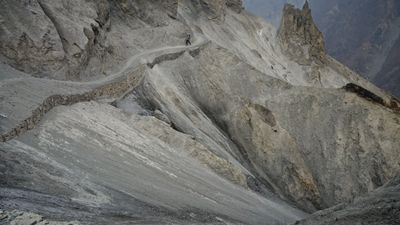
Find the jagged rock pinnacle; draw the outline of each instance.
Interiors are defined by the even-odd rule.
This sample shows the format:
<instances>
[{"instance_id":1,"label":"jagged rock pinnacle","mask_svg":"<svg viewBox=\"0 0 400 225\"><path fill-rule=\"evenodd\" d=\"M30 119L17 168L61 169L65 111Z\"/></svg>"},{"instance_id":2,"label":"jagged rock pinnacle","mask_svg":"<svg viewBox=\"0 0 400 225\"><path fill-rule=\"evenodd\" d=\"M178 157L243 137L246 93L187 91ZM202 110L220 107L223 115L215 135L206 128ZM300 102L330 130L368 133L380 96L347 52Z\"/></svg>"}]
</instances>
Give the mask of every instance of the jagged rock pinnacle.
<instances>
[{"instance_id":1,"label":"jagged rock pinnacle","mask_svg":"<svg viewBox=\"0 0 400 225\"><path fill-rule=\"evenodd\" d=\"M310 9L309 5L308 0L306 0L304 5L303 6L303 11L306 10L310 10Z\"/></svg>"},{"instance_id":2,"label":"jagged rock pinnacle","mask_svg":"<svg viewBox=\"0 0 400 225\"><path fill-rule=\"evenodd\" d=\"M325 60L326 55L324 41L322 34L314 23L308 1L306 0L302 10L296 8L292 5L288 4L284 5L283 14L280 27L278 33L279 38L284 50L292 57L301 64L309 64L314 61L318 64L323 64Z\"/></svg>"}]
</instances>

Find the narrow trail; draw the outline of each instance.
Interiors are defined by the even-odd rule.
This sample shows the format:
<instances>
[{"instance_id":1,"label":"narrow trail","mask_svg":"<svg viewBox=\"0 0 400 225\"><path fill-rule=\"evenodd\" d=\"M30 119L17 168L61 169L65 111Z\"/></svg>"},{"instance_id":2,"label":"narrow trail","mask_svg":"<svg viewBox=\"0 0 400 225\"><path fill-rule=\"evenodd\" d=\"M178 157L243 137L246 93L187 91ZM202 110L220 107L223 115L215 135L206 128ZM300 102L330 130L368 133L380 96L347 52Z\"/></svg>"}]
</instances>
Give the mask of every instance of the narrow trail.
<instances>
[{"instance_id":1,"label":"narrow trail","mask_svg":"<svg viewBox=\"0 0 400 225\"><path fill-rule=\"evenodd\" d=\"M85 82L69 81L63 81L51 80L51 83L59 85L61 84L69 85L79 90L80 87L89 87L90 90L83 93L74 93L66 95L57 94L45 97L42 103L38 105L28 118L26 118L7 132L0 134L0 142L6 142L15 138L29 130L33 130L46 113L56 106L65 105L71 105L81 102L85 102L107 97L115 97L123 95L132 90L139 84L144 72L140 67L144 65L148 65L149 61L155 60L159 57L164 55L175 54L184 51L198 49L209 41L200 35L198 35L196 42L190 46L178 45L180 46L168 46L147 51L141 53L133 56L128 59L123 67L119 71L99 80ZM5 87L14 82L34 80L45 80L38 78L18 78L16 79L11 79L0 82L0 87ZM147 57L153 55L152 59ZM146 60L141 61L143 58ZM171 52L170 50L176 50ZM123 77L126 79L121 79Z\"/></svg>"},{"instance_id":2,"label":"narrow trail","mask_svg":"<svg viewBox=\"0 0 400 225\"><path fill-rule=\"evenodd\" d=\"M125 63L120 70L105 77L98 80L88 81L68 81L45 79L50 80L55 83L61 84L78 85L88 85L92 86L93 85L104 84L106 83L124 76L124 73L130 69L134 70L133 69L141 64L140 59L153 55L156 57L164 54L156 54L159 53L164 53L169 50L177 50L171 53L178 52L184 50L196 49L209 42L204 36L200 34L196 34L197 38L193 44L189 46L182 45L172 46L167 46L159 48L148 50L138 54L134 55L127 59ZM8 79L0 81L0 86L3 86L13 82L27 80L38 80L36 79L42 80L46 78L38 78L30 77L28 78L20 78Z\"/></svg>"}]
</instances>

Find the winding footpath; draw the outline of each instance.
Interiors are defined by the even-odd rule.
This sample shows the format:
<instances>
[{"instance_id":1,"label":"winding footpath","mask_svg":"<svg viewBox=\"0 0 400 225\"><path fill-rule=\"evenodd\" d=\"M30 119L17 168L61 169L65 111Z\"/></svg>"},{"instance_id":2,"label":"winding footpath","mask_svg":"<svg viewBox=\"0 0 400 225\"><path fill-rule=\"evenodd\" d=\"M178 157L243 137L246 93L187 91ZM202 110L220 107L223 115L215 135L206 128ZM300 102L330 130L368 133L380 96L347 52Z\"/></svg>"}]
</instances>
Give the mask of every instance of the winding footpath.
<instances>
[{"instance_id":1,"label":"winding footpath","mask_svg":"<svg viewBox=\"0 0 400 225\"><path fill-rule=\"evenodd\" d=\"M47 96L43 96L44 100L31 112L31 115L19 122L7 132L0 134L0 142L6 142L15 138L29 130L33 130L43 117L43 116L56 106L67 105L72 105L77 103L108 98L118 98L128 93L138 86L144 75L147 68L151 68L155 65L167 60L175 59L183 54L187 51L193 51L198 49L209 42L202 35L198 35L198 38L194 44L190 46L171 46L159 48L147 51L133 56L128 59L123 67L117 72L99 80L84 82L51 80L52 84L61 86L65 85L81 91L74 91L77 93L65 94L58 94ZM42 80L51 81L47 79L31 78L17 78L15 79L8 79L1 82L0 86L7 88L12 83L24 81L28 82L33 81ZM8 120L6 114L0 110L0 120ZM2 99L2 103L9 101L6 97ZM85 91L85 87L89 87L89 91ZM154 56L149 61L150 56ZM30 96L20 96L24 98Z\"/></svg>"}]
</instances>

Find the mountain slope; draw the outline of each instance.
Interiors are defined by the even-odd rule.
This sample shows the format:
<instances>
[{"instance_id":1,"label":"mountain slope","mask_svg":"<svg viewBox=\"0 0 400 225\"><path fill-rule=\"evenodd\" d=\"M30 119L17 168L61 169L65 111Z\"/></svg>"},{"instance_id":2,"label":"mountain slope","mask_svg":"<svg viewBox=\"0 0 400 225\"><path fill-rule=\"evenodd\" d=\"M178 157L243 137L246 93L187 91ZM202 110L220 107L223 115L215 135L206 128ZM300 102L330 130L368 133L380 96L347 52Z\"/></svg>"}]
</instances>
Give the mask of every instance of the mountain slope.
<instances>
[{"instance_id":1,"label":"mountain slope","mask_svg":"<svg viewBox=\"0 0 400 225\"><path fill-rule=\"evenodd\" d=\"M321 34L313 23L309 8L297 9L288 6L284 14L285 22L278 33L272 25L243 11L239 1L175 1L145 0L103 1L100 5L88 0L61 1L17 1L15 10L37 10L33 17L47 15L46 23L53 24L62 43L61 69L46 67L52 51L39 52L44 61L33 59L22 63L2 52L0 103L0 161L4 167L0 167L0 207L13 218L12 210L38 214L51 221L77 221L83 224L287 224L306 217L307 213L333 206L373 190L395 177L400 165L398 152L400 129L399 102L333 59L325 53ZM15 45L13 51L24 54L29 46ZM5 26L29 29L15 24L18 18L11 18ZM193 37L191 46L183 46L188 33ZM32 34L16 32L10 41ZM80 45L79 56L72 49ZM63 32L70 29L75 30L74 35Z\"/></svg>"},{"instance_id":2,"label":"mountain slope","mask_svg":"<svg viewBox=\"0 0 400 225\"><path fill-rule=\"evenodd\" d=\"M399 211L400 197L399 190L400 186L399 179L397 178L391 181L384 186L365 196L360 197L351 202L339 205L317 213L309 218L303 221L294 224L305 224L309 225L320 224L341 224L345 225L350 224L362 224L364 223L377 225L396 224L400 223Z\"/></svg>"},{"instance_id":3,"label":"mountain slope","mask_svg":"<svg viewBox=\"0 0 400 225\"><path fill-rule=\"evenodd\" d=\"M399 52L398 44L400 36L399 35L400 2L392 0L388 1L358 0L349 2L344 0L324 1L318 0L309 0L316 23L321 30L325 37L327 51L335 58L344 64L348 66L363 76L396 96L399 96L400 75L397 71L398 58L396 54ZM304 1L284 0L270 0L266 1L252 0L245 1L247 9L263 17L272 22L278 27L280 23L281 11L285 3L291 3L301 7Z\"/></svg>"}]
</instances>

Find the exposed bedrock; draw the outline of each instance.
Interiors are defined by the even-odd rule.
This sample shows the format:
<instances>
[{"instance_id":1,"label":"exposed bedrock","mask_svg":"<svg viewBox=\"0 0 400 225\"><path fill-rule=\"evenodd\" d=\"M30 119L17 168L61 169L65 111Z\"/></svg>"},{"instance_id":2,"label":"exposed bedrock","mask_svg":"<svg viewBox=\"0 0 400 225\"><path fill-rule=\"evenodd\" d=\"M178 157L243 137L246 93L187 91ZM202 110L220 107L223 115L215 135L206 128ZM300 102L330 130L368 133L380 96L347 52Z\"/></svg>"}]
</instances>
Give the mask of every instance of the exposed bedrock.
<instances>
[{"instance_id":1,"label":"exposed bedrock","mask_svg":"<svg viewBox=\"0 0 400 225\"><path fill-rule=\"evenodd\" d=\"M166 114L179 130L192 135L198 140L216 151L223 142L230 142L232 155L257 177L258 182L309 211L329 207L373 190L391 179L399 169L397 149L400 145L399 138L400 132L399 115L387 107L341 89L324 90L317 88L305 88L292 86L285 82L265 75L246 64L237 65L239 59L226 49L210 44L193 56L187 53L175 60L156 65L144 79L139 91L154 105ZM179 88L172 87L171 83L179 83ZM258 82L248 82L247 78Z\"/></svg>"},{"instance_id":2,"label":"exposed bedrock","mask_svg":"<svg viewBox=\"0 0 400 225\"><path fill-rule=\"evenodd\" d=\"M400 116L397 101L324 53L321 35L313 23L307 3L301 11L287 5L283 24L279 33L267 22L241 10L241 1L184 0L180 1L142 0L54 0L6 2L7 11L2 11L1 29L14 32L1 32L1 46L0 67L0 207L11 219L31 217L39 225L41 216L48 221L78 221L83 224L288 224L307 217L306 213L328 208L372 192L397 176L400 169ZM43 46L55 43L52 48L41 50L43 35L51 30ZM24 32L32 41L19 45L19 36ZM185 40L188 33L192 34L192 46L185 46ZM47 78L65 79L65 75L76 81L61 81ZM26 15L27 21L22 16L31 9L39 10ZM17 216L12 213L15 208L20 211ZM31 75L48 77L35 79ZM5 22L3 14L10 18ZM378 199L387 199L383 194Z\"/></svg>"},{"instance_id":3,"label":"exposed bedrock","mask_svg":"<svg viewBox=\"0 0 400 225\"><path fill-rule=\"evenodd\" d=\"M398 163L399 157L398 151L400 130L399 115L388 108L372 102L357 95L339 90L323 91L319 89L300 89L292 90L279 98L267 100L265 104L270 108L281 125L291 136L295 141L307 166L312 174L320 192L323 208L347 201L361 194L369 192L382 185L395 176L400 167Z\"/></svg>"},{"instance_id":4,"label":"exposed bedrock","mask_svg":"<svg viewBox=\"0 0 400 225\"><path fill-rule=\"evenodd\" d=\"M121 10L122 10L124 14L135 17L143 21L149 25L157 27L160 26L164 26L168 25L168 17L175 19L177 18L178 8L178 0L133 0L118 0L114 1L111 1L111 4L115 5Z\"/></svg>"},{"instance_id":5,"label":"exposed bedrock","mask_svg":"<svg viewBox=\"0 0 400 225\"><path fill-rule=\"evenodd\" d=\"M65 57L62 41L58 33L57 29L36 0L31 1L17 0L4 0L0 9L0 58L15 68L25 72L33 74L35 76L50 76L63 68Z\"/></svg>"},{"instance_id":6,"label":"exposed bedrock","mask_svg":"<svg viewBox=\"0 0 400 225\"><path fill-rule=\"evenodd\" d=\"M400 177L396 177L382 187L366 195L357 198L350 202L341 204L331 208L321 211L302 221L295 222L295 225L339 225L358 224L381 225L396 225L400 223Z\"/></svg>"},{"instance_id":7,"label":"exposed bedrock","mask_svg":"<svg viewBox=\"0 0 400 225\"><path fill-rule=\"evenodd\" d=\"M266 182L268 186L272 186L275 191L288 198L302 208L311 211L321 208L321 197L315 181L299 150L295 141L286 130L282 128L270 110L261 105L252 103L245 103L230 111L230 115L223 122L227 128L227 132L232 140L238 145L244 155L254 168L254 172Z\"/></svg>"},{"instance_id":8,"label":"exposed bedrock","mask_svg":"<svg viewBox=\"0 0 400 225\"><path fill-rule=\"evenodd\" d=\"M54 25L61 39L64 51L65 51L68 71L66 73L67 79L80 79L80 74L86 67L93 58L102 58L106 53L105 41L106 37L105 33L110 26L109 15L109 5L107 0L96 1L88 0L75 0L71 1L55 0L38 0L39 3L44 12Z\"/></svg>"},{"instance_id":9,"label":"exposed bedrock","mask_svg":"<svg viewBox=\"0 0 400 225\"><path fill-rule=\"evenodd\" d=\"M376 103L384 106L396 112L400 112L400 101L394 97L393 97L388 100L386 100L372 92L362 87L352 83L349 83L343 88L347 91L352 92L363 98Z\"/></svg>"},{"instance_id":10,"label":"exposed bedrock","mask_svg":"<svg viewBox=\"0 0 400 225\"><path fill-rule=\"evenodd\" d=\"M178 0L163 1L159 0L146 1L142 0L95 1L91 0L76 0L70 1L58 0L54 1L44 0L24 1L26 0L10 1L6 0L1 10L0 37L0 55L5 61L16 69L41 77L64 80L89 80L97 76L102 76L131 55L126 53L127 49L139 44L146 48L152 45L168 44L172 41L176 43L176 39L184 39L184 26L177 20ZM177 32L162 28L173 23L177 26L181 26L182 32ZM130 34L123 25L128 25L129 29L141 30L134 34ZM165 36L161 40L157 40L161 35Z\"/></svg>"},{"instance_id":11,"label":"exposed bedrock","mask_svg":"<svg viewBox=\"0 0 400 225\"><path fill-rule=\"evenodd\" d=\"M230 9L237 13L240 13L244 9L242 0L196 0L192 2L193 5L199 9L197 10L203 13L203 12L207 15L209 20L214 20L212 21L220 22L224 20L226 14L226 10Z\"/></svg>"},{"instance_id":12,"label":"exposed bedrock","mask_svg":"<svg viewBox=\"0 0 400 225\"><path fill-rule=\"evenodd\" d=\"M44 219L41 215L29 212L25 212L16 210L11 210L13 211L0 211L0 220L2 224L13 224L24 225L28 224L47 225L81 225L81 223L77 221L57 221Z\"/></svg>"},{"instance_id":13,"label":"exposed bedrock","mask_svg":"<svg viewBox=\"0 0 400 225\"><path fill-rule=\"evenodd\" d=\"M106 53L105 38L105 31L110 28L109 13L109 6L107 0L96 1L84 0L63 1L63 0L50 1L46 0L37 0L31 1L19 0L17 1L5 1L1 10L2 21L1 26L2 32L0 33L1 45L0 52L15 68L35 75L39 77L48 77L60 79L75 79L80 78L80 74L86 67L93 58L102 58Z\"/></svg>"},{"instance_id":14,"label":"exposed bedrock","mask_svg":"<svg viewBox=\"0 0 400 225\"><path fill-rule=\"evenodd\" d=\"M325 48L324 39L322 34L314 23L310 9L307 0L302 9L298 9L289 4L285 4L282 17L281 24L278 31L278 36L282 47L285 52L299 63L307 65L313 63L322 64L326 61L325 57L326 53Z\"/></svg>"},{"instance_id":15,"label":"exposed bedrock","mask_svg":"<svg viewBox=\"0 0 400 225\"><path fill-rule=\"evenodd\" d=\"M244 11L243 1L241 0L226 0L226 3L227 7L238 13L240 13L243 9Z\"/></svg>"}]
</instances>

